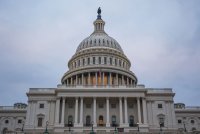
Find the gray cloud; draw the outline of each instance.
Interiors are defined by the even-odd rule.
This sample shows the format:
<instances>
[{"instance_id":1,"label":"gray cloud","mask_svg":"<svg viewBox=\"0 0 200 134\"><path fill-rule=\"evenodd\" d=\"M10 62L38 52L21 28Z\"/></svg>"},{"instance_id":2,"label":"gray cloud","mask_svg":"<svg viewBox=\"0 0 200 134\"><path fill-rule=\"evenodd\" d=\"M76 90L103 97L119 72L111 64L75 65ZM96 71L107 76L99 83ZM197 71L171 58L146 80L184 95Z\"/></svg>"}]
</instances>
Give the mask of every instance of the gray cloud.
<instances>
[{"instance_id":1,"label":"gray cloud","mask_svg":"<svg viewBox=\"0 0 200 134\"><path fill-rule=\"evenodd\" d=\"M18 2L12 1L1 1L0 6L0 86L1 93L0 98L0 105L11 105L17 101L27 101L26 93L30 87L56 87L60 82L61 77L67 69L67 62L75 52L78 45L83 39L91 34L93 30L93 22L96 18L96 11L100 4L102 8L102 16L106 23L106 30L108 34L116 39L121 45L125 53L132 62L132 70L138 76L139 82L144 84L148 87L171 87L176 93L175 102L183 102L189 105L200 105L197 101L200 94L199 89L200 85L198 81L200 78L200 48L199 44L200 24L200 10L198 6L200 3L198 0L190 1L185 0L181 1L176 0L172 1L166 0L162 1L156 0L152 1L144 0L129 0L125 2L121 0L117 1L112 0L108 1L101 1L86 0L85 2L64 0L59 2L49 1L22 1Z\"/></svg>"}]
</instances>

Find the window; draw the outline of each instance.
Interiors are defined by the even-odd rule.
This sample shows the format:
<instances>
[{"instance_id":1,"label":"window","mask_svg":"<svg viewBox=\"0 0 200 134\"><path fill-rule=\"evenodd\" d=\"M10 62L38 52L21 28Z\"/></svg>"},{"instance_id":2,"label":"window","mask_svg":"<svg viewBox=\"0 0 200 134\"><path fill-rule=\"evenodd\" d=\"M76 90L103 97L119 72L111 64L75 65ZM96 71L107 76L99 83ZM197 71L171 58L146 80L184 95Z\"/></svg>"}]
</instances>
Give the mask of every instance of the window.
<instances>
[{"instance_id":1,"label":"window","mask_svg":"<svg viewBox=\"0 0 200 134\"><path fill-rule=\"evenodd\" d=\"M129 104L129 106L128 104L129 108L133 108L133 104Z\"/></svg>"},{"instance_id":2,"label":"window","mask_svg":"<svg viewBox=\"0 0 200 134\"><path fill-rule=\"evenodd\" d=\"M111 104L111 108L116 108L116 104Z\"/></svg>"},{"instance_id":3,"label":"window","mask_svg":"<svg viewBox=\"0 0 200 134\"><path fill-rule=\"evenodd\" d=\"M162 117L159 118L160 127L164 127L164 118Z\"/></svg>"},{"instance_id":4,"label":"window","mask_svg":"<svg viewBox=\"0 0 200 134\"><path fill-rule=\"evenodd\" d=\"M83 67L85 64L85 59L83 59Z\"/></svg>"},{"instance_id":5,"label":"window","mask_svg":"<svg viewBox=\"0 0 200 134\"><path fill-rule=\"evenodd\" d=\"M19 121L18 119L18 124L21 124L22 122L21 118Z\"/></svg>"},{"instance_id":6,"label":"window","mask_svg":"<svg viewBox=\"0 0 200 134\"><path fill-rule=\"evenodd\" d=\"M9 122L9 120L5 120L5 124L8 124Z\"/></svg>"},{"instance_id":7,"label":"window","mask_svg":"<svg viewBox=\"0 0 200 134\"><path fill-rule=\"evenodd\" d=\"M107 64L107 57L104 57L104 64Z\"/></svg>"},{"instance_id":8,"label":"window","mask_svg":"<svg viewBox=\"0 0 200 134\"><path fill-rule=\"evenodd\" d=\"M114 114L112 117L112 126L115 126L116 124L116 116Z\"/></svg>"},{"instance_id":9,"label":"window","mask_svg":"<svg viewBox=\"0 0 200 134\"><path fill-rule=\"evenodd\" d=\"M103 103L99 103L99 108L103 108L104 107Z\"/></svg>"},{"instance_id":10,"label":"window","mask_svg":"<svg viewBox=\"0 0 200 134\"><path fill-rule=\"evenodd\" d=\"M73 117L74 116L70 115L68 117L68 126L71 127L73 126Z\"/></svg>"},{"instance_id":11,"label":"window","mask_svg":"<svg viewBox=\"0 0 200 134\"><path fill-rule=\"evenodd\" d=\"M80 60L78 60L78 67L80 67Z\"/></svg>"},{"instance_id":12,"label":"window","mask_svg":"<svg viewBox=\"0 0 200 134\"><path fill-rule=\"evenodd\" d=\"M75 66L76 69L76 62L74 62Z\"/></svg>"},{"instance_id":13,"label":"window","mask_svg":"<svg viewBox=\"0 0 200 134\"><path fill-rule=\"evenodd\" d=\"M90 62L90 58L87 59L87 63L89 66Z\"/></svg>"},{"instance_id":14,"label":"window","mask_svg":"<svg viewBox=\"0 0 200 134\"><path fill-rule=\"evenodd\" d=\"M43 104L39 104L39 108L44 108L44 104L42 103Z\"/></svg>"},{"instance_id":15,"label":"window","mask_svg":"<svg viewBox=\"0 0 200 134\"><path fill-rule=\"evenodd\" d=\"M134 126L134 116L130 115L132 116L129 116L129 126L132 127Z\"/></svg>"},{"instance_id":16,"label":"window","mask_svg":"<svg viewBox=\"0 0 200 134\"><path fill-rule=\"evenodd\" d=\"M86 108L91 108L91 104L86 104Z\"/></svg>"},{"instance_id":17,"label":"window","mask_svg":"<svg viewBox=\"0 0 200 134\"><path fill-rule=\"evenodd\" d=\"M119 65L121 68L121 60L119 60Z\"/></svg>"},{"instance_id":18,"label":"window","mask_svg":"<svg viewBox=\"0 0 200 134\"><path fill-rule=\"evenodd\" d=\"M115 59L115 65L117 65L117 59Z\"/></svg>"},{"instance_id":19,"label":"window","mask_svg":"<svg viewBox=\"0 0 200 134\"><path fill-rule=\"evenodd\" d=\"M91 122L91 118L88 114L86 117L86 126L90 126Z\"/></svg>"},{"instance_id":20,"label":"window","mask_svg":"<svg viewBox=\"0 0 200 134\"><path fill-rule=\"evenodd\" d=\"M178 124L181 124L182 122L182 120L178 120Z\"/></svg>"},{"instance_id":21,"label":"window","mask_svg":"<svg viewBox=\"0 0 200 134\"><path fill-rule=\"evenodd\" d=\"M95 57L93 57L93 64L95 64Z\"/></svg>"},{"instance_id":22,"label":"window","mask_svg":"<svg viewBox=\"0 0 200 134\"><path fill-rule=\"evenodd\" d=\"M110 58L110 65L112 65L112 58Z\"/></svg>"},{"instance_id":23,"label":"window","mask_svg":"<svg viewBox=\"0 0 200 134\"><path fill-rule=\"evenodd\" d=\"M39 119L38 117L38 127L42 127L43 120L44 119L40 117Z\"/></svg>"},{"instance_id":24,"label":"window","mask_svg":"<svg viewBox=\"0 0 200 134\"><path fill-rule=\"evenodd\" d=\"M162 108L162 104L158 104L158 108Z\"/></svg>"},{"instance_id":25,"label":"window","mask_svg":"<svg viewBox=\"0 0 200 134\"><path fill-rule=\"evenodd\" d=\"M99 64L101 64L101 57L99 57Z\"/></svg>"},{"instance_id":26,"label":"window","mask_svg":"<svg viewBox=\"0 0 200 134\"><path fill-rule=\"evenodd\" d=\"M196 122L193 120L191 120L191 124L194 124Z\"/></svg>"},{"instance_id":27,"label":"window","mask_svg":"<svg viewBox=\"0 0 200 134\"><path fill-rule=\"evenodd\" d=\"M73 103L68 103L68 107L71 108L73 108Z\"/></svg>"}]
</instances>

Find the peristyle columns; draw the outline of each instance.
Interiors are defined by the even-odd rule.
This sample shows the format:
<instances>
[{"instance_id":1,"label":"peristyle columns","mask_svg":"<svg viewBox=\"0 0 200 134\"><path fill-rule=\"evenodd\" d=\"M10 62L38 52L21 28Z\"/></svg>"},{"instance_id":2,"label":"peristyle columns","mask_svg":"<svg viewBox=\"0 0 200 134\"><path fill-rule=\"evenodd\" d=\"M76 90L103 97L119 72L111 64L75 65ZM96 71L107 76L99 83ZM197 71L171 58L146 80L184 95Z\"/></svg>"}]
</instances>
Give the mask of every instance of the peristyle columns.
<instances>
[{"instance_id":1,"label":"peristyle columns","mask_svg":"<svg viewBox=\"0 0 200 134\"><path fill-rule=\"evenodd\" d=\"M94 96L93 101L93 126L96 127L97 126L96 119L96 98Z\"/></svg>"},{"instance_id":2,"label":"peristyle columns","mask_svg":"<svg viewBox=\"0 0 200 134\"><path fill-rule=\"evenodd\" d=\"M106 114L107 112L106 116L107 114L106 119L107 119L106 122L106 127L110 127L110 123L109 118L110 117L109 110L109 98L107 96L106 101L106 112L107 110Z\"/></svg>"},{"instance_id":3,"label":"peristyle columns","mask_svg":"<svg viewBox=\"0 0 200 134\"><path fill-rule=\"evenodd\" d=\"M78 123L78 97L76 97L75 104L75 120L74 125L77 125Z\"/></svg>"},{"instance_id":4,"label":"peristyle columns","mask_svg":"<svg viewBox=\"0 0 200 134\"><path fill-rule=\"evenodd\" d=\"M62 113L61 120L61 124L64 128L64 119L65 107L65 98L62 98Z\"/></svg>"},{"instance_id":5,"label":"peristyle columns","mask_svg":"<svg viewBox=\"0 0 200 134\"><path fill-rule=\"evenodd\" d=\"M138 96L137 101L138 113L138 123L141 124L141 116L140 103L140 98Z\"/></svg>"}]
</instances>

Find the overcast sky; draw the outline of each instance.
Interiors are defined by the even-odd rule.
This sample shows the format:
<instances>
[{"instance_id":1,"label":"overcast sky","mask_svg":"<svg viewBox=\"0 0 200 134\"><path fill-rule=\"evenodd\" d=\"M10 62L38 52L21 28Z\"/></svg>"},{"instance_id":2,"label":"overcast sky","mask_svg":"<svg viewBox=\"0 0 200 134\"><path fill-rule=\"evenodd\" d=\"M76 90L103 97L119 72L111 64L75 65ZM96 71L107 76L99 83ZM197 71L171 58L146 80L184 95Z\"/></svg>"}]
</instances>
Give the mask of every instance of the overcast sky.
<instances>
[{"instance_id":1,"label":"overcast sky","mask_svg":"<svg viewBox=\"0 0 200 134\"><path fill-rule=\"evenodd\" d=\"M93 23L97 15L96 11L100 5L102 9L102 18L106 23L105 30L109 35L117 40L132 64L131 70L135 73L138 78L140 84L145 84L146 87L157 88L172 88L176 94L174 98L175 102L182 102L187 105L200 106L200 29L200 0L61 0L57 1L53 0L1 0L0 3L0 105L12 105L16 102L27 102L26 92L31 88L55 88L60 82L62 75L68 70L67 65L68 61L75 52L80 42L93 32Z\"/></svg>"}]
</instances>

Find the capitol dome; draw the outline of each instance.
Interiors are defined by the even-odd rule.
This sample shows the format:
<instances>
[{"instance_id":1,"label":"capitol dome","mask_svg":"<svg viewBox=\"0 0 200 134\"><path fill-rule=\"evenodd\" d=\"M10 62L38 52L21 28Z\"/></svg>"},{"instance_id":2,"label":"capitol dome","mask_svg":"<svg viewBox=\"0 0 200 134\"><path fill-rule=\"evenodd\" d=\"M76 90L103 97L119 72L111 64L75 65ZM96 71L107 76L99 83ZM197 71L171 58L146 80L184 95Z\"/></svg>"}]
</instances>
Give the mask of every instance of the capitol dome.
<instances>
[{"instance_id":1,"label":"capitol dome","mask_svg":"<svg viewBox=\"0 0 200 134\"><path fill-rule=\"evenodd\" d=\"M81 42L77 48L76 52L68 62L68 66L69 70L65 73L61 80L62 84L69 86L75 86L79 85L86 86L124 86L135 87L137 84L137 78L134 73L130 70L131 64L128 58L127 58L118 42L113 38L108 35L104 30L105 23L101 17L101 8L98 9L98 14L97 18L94 22L94 30L92 34Z\"/></svg>"},{"instance_id":2,"label":"capitol dome","mask_svg":"<svg viewBox=\"0 0 200 134\"><path fill-rule=\"evenodd\" d=\"M83 40L78 47L76 51L76 52L80 52L79 51L93 47L103 47L107 48L114 49L122 53L123 53L123 49L122 51L121 47L117 41L111 37L107 35L105 31L104 30L104 26L105 22L101 19L97 19L94 23L94 28L95 26L94 32L88 37ZM101 25L103 26L98 26Z\"/></svg>"}]
</instances>

